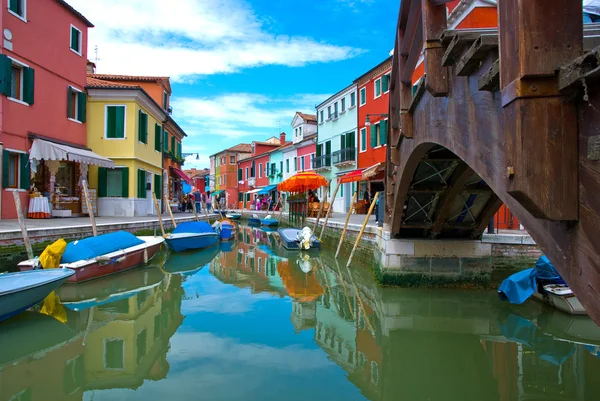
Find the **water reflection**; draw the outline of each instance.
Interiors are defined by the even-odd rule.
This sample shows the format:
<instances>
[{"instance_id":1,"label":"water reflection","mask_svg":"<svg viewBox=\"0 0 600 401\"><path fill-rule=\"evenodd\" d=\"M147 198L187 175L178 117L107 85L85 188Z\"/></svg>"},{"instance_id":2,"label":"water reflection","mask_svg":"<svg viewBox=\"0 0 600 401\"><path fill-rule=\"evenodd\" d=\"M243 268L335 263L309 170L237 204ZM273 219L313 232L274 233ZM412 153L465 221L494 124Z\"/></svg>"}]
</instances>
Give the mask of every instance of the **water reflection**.
<instances>
[{"instance_id":1,"label":"water reflection","mask_svg":"<svg viewBox=\"0 0 600 401\"><path fill-rule=\"evenodd\" d=\"M500 302L492 291L435 290L384 288L377 286L369 269L347 268L327 251L306 254L284 251L273 231L241 227L236 240L196 254L160 255L151 267L84 284L61 287L57 294L62 304L45 311L62 311L67 318L64 324L52 316L30 312L0 324L0 400L68 400L161 399L272 400L430 400L434 401L497 400L596 400L600 390L596 377L600 369L600 330L587 318L569 316L533 301L517 308Z\"/></svg>"}]
</instances>

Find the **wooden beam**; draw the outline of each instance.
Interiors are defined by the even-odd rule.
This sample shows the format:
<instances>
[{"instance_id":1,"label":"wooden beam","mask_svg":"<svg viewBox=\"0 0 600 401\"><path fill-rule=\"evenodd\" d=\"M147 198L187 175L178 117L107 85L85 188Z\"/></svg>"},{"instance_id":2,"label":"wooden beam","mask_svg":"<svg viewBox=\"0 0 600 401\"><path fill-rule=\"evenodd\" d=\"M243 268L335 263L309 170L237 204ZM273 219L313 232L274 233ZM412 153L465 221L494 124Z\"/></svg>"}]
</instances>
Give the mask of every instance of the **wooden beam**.
<instances>
[{"instance_id":1,"label":"wooden beam","mask_svg":"<svg viewBox=\"0 0 600 401\"><path fill-rule=\"evenodd\" d=\"M410 43L410 47L408 55L406 57L406 68L402 72L401 81L409 85L412 85L412 78L415 68L420 57L423 49L423 33L422 26L423 22L421 17L418 22L418 28L416 32L412 42Z\"/></svg>"},{"instance_id":2,"label":"wooden beam","mask_svg":"<svg viewBox=\"0 0 600 401\"><path fill-rule=\"evenodd\" d=\"M411 5L407 23L404 27L399 28L405 32L405 40L402 41L400 45L400 55L405 57L408 56L411 50L411 46L418 32L422 30L422 25L419 24L422 22L421 9L421 0L408 0L407 2Z\"/></svg>"},{"instance_id":3,"label":"wooden beam","mask_svg":"<svg viewBox=\"0 0 600 401\"><path fill-rule=\"evenodd\" d=\"M410 18L410 11L419 0L408 0L406 1L402 1L400 5L398 25L397 26L399 30L405 29L407 25Z\"/></svg>"},{"instance_id":4,"label":"wooden beam","mask_svg":"<svg viewBox=\"0 0 600 401\"><path fill-rule=\"evenodd\" d=\"M583 82L585 82L588 87L600 82L600 47L599 47L567 64L560 69L558 79L558 88L560 91L571 90L576 90L583 89Z\"/></svg>"},{"instance_id":5,"label":"wooden beam","mask_svg":"<svg viewBox=\"0 0 600 401\"><path fill-rule=\"evenodd\" d=\"M402 226L403 229L419 229L430 230L433 228L433 224L421 223L403 223ZM472 225L447 224L446 224L441 229L452 230L472 230L476 228L476 226Z\"/></svg>"},{"instance_id":6,"label":"wooden beam","mask_svg":"<svg viewBox=\"0 0 600 401\"><path fill-rule=\"evenodd\" d=\"M443 194L442 198L438 204L438 209L432 230L432 235L438 235L441 231L452 209L452 205L461 192L463 188L474 174L473 170L464 163L460 163L454 170L449 180L450 189Z\"/></svg>"},{"instance_id":7,"label":"wooden beam","mask_svg":"<svg viewBox=\"0 0 600 401\"><path fill-rule=\"evenodd\" d=\"M444 53L441 43L440 38L442 34L447 28L447 12L445 4L434 4L429 0L422 0L423 37L425 45L424 58L425 67L424 69L427 77L426 88L433 97L444 96L448 93L448 72L446 67L442 66L442 60Z\"/></svg>"},{"instance_id":8,"label":"wooden beam","mask_svg":"<svg viewBox=\"0 0 600 401\"><path fill-rule=\"evenodd\" d=\"M416 91L410 103L409 108L409 112L410 114L414 113L415 109L419 102L419 101L425 93L426 89L426 80L427 82L428 78L426 75L418 84Z\"/></svg>"},{"instance_id":9,"label":"wooden beam","mask_svg":"<svg viewBox=\"0 0 600 401\"><path fill-rule=\"evenodd\" d=\"M481 35L472 45L460 59L457 64L455 70L457 76L469 76L480 66L482 61L489 52L498 48L498 35Z\"/></svg>"},{"instance_id":10,"label":"wooden beam","mask_svg":"<svg viewBox=\"0 0 600 401\"><path fill-rule=\"evenodd\" d=\"M502 205L503 203L498 196L493 192L492 195L480 213L477 219L478 221L477 225L472 234L472 238L479 238L482 234L488 225L491 220Z\"/></svg>"},{"instance_id":11,"label":"wooden beam","mask_svg":"<svg viewBox=\"0 0 600 401\"><path fill-rule=\"evenodd\" d=\"M466 32L457 32L447 46L444 54L442 58L442 62L444 66L451 66L455 64L462 54L467 46L469 46L479 38L483 35L479 32L472 32L468 31Z\"/></svg>"},{"instance_id":12,"label":"wooden beam","mask_svg":"<svg viewBox=\"0 0 600 401\"><path fill-rule=\"evenodd\" d=\"M492 65L480 78L478 82L478 86L480 91L488 91L492 92L500 90L500 62L498 58Z\"/></svg>"}]
</instances>

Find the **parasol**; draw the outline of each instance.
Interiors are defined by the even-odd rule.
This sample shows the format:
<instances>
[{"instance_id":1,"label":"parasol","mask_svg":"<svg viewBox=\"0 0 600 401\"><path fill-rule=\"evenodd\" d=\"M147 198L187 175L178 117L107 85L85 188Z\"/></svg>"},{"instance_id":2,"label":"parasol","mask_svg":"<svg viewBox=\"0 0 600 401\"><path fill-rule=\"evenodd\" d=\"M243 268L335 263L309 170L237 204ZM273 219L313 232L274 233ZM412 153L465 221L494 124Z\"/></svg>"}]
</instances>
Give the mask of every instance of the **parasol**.
<instances>
[{"instance_id":1,"label":"parasol","mask_svg":"<svg viewBox=\"0 0 600 401\"><path fill-rule=\"evenodd\" d=\"M326 179L322 176L314 172L300 172L282 182L278 186L278 190L284 192L303 192L307 190L314 190L327 185Z\"/></svg>"}]
</instances>

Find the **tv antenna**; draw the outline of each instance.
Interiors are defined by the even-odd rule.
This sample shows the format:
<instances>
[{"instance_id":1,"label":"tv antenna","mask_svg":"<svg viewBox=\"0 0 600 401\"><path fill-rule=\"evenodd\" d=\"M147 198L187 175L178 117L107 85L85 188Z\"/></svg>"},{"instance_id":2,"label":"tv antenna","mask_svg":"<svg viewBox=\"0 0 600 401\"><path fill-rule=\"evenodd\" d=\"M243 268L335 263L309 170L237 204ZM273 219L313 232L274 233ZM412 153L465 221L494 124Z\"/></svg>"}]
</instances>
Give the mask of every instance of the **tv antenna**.
<instances>
[{"instance_id":1,"label":"tv antenna","mask_svg":"<svg viewBox=\"0 0 600 401\"><path fill-rule=\"evenodd\" d=\"M94 50L95 55L95 59L94 62L96 63L100 60L98 56L98 53L99 49L97 45L95 45Z\"/></svg>"}]
</instances>

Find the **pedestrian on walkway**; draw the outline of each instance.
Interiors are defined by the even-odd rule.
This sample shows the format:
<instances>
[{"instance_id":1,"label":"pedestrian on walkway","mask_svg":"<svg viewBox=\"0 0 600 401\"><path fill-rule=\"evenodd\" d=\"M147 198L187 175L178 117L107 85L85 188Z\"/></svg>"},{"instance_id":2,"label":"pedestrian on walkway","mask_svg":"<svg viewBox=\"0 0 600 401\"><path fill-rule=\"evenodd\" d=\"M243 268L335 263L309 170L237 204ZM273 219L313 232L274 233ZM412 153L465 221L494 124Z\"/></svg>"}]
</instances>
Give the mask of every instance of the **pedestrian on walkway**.
<instances>
[{"instance_id":1,"label":"pedestrian on walkway","mask_svg":"<svg viewBox=\"0 0 600 401\"><path fill-rule=\"evenodd\" d=\"M194 193L194 198L195 202L196 212L200 213L201 211L201 194L199 190L197 188L196 191Z\"/></svg>"},{"instance_id":2,"label":"pedestrian on walkway","mask_svg":"<svg viewBox=\"0 0 600 401\"><path fill-rule=\"evenodd\" d=\"M207 191L206 194L206 204L207 212L210 212L212 208L211 195L210 191Z\"/></svg>"},{"instance_id":3,"label":"pedestrian on walkway","mask_svg":"<svg viewBox=\"0 0 600 401\"><path fill-rule=\"evenodd\" d=\"M600 0L583 0L583 20L584 24L595 23L600 22Z\"/></svg>"},{"instance_id":4,"label":"pedestrian on walkway","mask_svg":"<svg viewBox=\"0 0 600 401\"><path fill-rule=\"evenodd\" d=\"M192 213L193 212L194 204L193 200L191 195L187 197L188 199L187 204L187 208L186 208L188 212Z\"/></svg>"}]
</instances>

